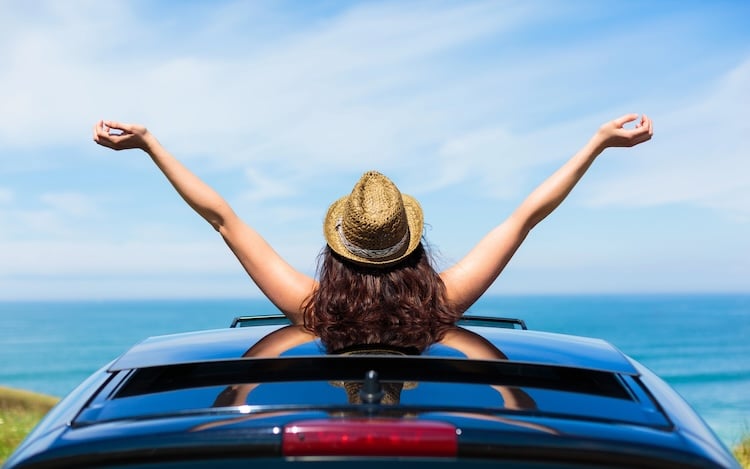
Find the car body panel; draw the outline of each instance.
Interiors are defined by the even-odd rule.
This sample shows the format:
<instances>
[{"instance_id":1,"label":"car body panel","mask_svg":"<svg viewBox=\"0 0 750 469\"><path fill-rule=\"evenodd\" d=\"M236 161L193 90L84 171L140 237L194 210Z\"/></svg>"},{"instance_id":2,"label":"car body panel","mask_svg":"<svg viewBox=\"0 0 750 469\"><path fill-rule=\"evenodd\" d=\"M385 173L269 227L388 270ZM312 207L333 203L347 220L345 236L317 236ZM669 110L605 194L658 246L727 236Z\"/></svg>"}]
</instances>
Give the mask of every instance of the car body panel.
<instances>
[{"instance_id":1,"label":"car body panel","mask_svg":"<svg viewBox=\"0 0 750 469\"><path fill-rule=\"evenodd\" d=\"M502 462L510 467L695 467L740 468L732 455L688 404L654 373L603 340L496 326L492 319L463 322L465 327L490 341L507 356L508 360L469 360L458 350L435 344L421 356L368 355L328 356L318 340L295 347L276 358L242 358L246 351L260 339L288 323L277 315L242 327L154 337L142 341L90 377L52 410L6 462L6 468L56 468L89 465L100 467L240 467L247 464L286 465L304 462L306 466L346 464L369 465L489 466ZM362 426L363 432L382 424L387 427L449 425L456 430L457 455L440 457L399 455L383 458L332 452L335 456L290 456L285 453L283 435L291 426L321 421L344 432L354 424ZM346 382L377 386L397 384L402 387L398 403L352 402L346 390ZM245 395L236 395L244 387L249 389Z\"/></svg>"},{"instance_id":2,"label":"car body panel","mask_svg":"<svg viewBox=\"0 0 750 469\"><path fill-rule=\"evenodd\" d=\"M543 332L484 327L468 327L473 331L488 339L513 361L547 364L561 364L628 374L638 374L631 362L617 349L603 340ZM110 371L158 366L165 364L184 363L240 357L254 344L263 337L282 326L267 325L263 326L235 328L204 331L149 338L136 345L111 364ZM325 354L324 348L316 341L297 348L297 354L306 353L317 355ZM456 355L455 351L448 351L438 345L426 350L427 356Z\"/></svg>"},{"instance_id":3,"label":"car body panel","mask_svg":"<svg viewBox=\"0 0 750 469\"><path fill-rule=\"evenodd\" d=\"M64 433L52 448L29 457L20 467L75 467L83 461L91 462L91 447L98 448L94 461L115 462L139 461L164 457L187 459L191 457L214 458L218 464L229 455L249 457L282 457L280 429L294 422L331 418L331 412L313 411L273 411L239 415L230 413L107 422L99 425L78 428ZM430 412L416 414L405 410L403 414L390 414L389 418L427 419L438 422L450 422L462 429L459 457L463 461L493 458L528 460L537 458L546 451L550 460L582 463L589 461L615 467L614 461L639 462L638 466L648 467L648 461L658 461L657 467L734 467L716 465L691 449L693 444L672 431L591 422L539 419L526 416L509 417L501 415ZM367 414L341 408L338 414L353 414L366 420Z\"/></svg>"}]
</instances>

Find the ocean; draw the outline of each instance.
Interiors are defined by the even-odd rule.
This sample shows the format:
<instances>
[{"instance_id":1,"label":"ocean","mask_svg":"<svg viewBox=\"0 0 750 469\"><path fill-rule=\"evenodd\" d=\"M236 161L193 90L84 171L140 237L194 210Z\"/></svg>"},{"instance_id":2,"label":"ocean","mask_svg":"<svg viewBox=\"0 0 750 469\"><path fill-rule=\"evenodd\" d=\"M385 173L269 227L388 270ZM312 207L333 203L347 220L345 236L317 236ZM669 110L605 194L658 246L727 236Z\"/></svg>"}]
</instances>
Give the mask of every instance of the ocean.
<instances>
[{"instance_id":1,"label":"ocean","mask_svg":"<svg viewBox=\"0 0 750 469\"><path fill-rule=\"evenodd\" d=\"M523 318L530 329L571 334L605 339L664 378L696 409L727 445L731 447L750 431L750 294L737 295L485 296L471 309L470 313ZM143 300L121 301L9 302L0 302L0 385L25 389L63 397L89 374L115 358L130 346L148 336L227 327L236 315L275 313L275 308L265 299L239 299L235 300Z\"/></svg>"}]
</instances>

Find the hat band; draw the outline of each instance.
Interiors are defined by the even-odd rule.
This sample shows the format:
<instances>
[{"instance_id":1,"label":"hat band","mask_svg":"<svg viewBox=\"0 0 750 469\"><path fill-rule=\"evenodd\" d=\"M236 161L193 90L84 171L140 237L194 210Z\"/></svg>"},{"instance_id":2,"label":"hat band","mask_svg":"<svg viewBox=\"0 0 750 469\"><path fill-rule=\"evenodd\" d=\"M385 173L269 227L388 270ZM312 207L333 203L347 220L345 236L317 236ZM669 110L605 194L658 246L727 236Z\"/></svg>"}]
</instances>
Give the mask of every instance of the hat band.
<instances>
[{"instance_id":1,"label":"hat band","mask_svg":"<svg viewBox=\"0 0 750 469\"><path fill-rule=\"evenodd\" d=\"M342 218L339 218L336 225L337 232L341 241L344 246L350 253L362 258L374 260L379 259L388 258L401 251L409 240L409 230L407 229L402 239L392 246L384 249L368 249L360 247L354 244L347 239L343 231L342 222Z\"/></svg>"}]
</instances>

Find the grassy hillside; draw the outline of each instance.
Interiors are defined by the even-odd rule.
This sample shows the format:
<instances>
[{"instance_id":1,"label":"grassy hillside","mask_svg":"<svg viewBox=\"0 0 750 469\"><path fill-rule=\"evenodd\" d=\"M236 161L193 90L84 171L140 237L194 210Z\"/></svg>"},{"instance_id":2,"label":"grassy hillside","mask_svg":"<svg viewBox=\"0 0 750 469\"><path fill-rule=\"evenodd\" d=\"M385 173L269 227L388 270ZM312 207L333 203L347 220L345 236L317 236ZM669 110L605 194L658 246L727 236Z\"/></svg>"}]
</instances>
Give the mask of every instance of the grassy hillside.
<instances>
[{"instance_id":1,"label":"grassy hillside","mask_svg":"<svg viewBox=\"0 0 750 469\"><path fill-rule=\"evenodd\" d=\"M0 386L0 465L5 460L26 435L36 424L54 405L59 399L48 396L20 390L12 389Z\"/></svg>"},{"instance_id":2,"label":"grassy hillside","mask_svg":"<svg viewBox=\"0 0 750 469\"><path fill-rule=\"evenodd\" d=\"M743 468L750 469L750 436L747 436L734 450L734 454L738 461L739 461Z\"/></svg>"}]
</instances>

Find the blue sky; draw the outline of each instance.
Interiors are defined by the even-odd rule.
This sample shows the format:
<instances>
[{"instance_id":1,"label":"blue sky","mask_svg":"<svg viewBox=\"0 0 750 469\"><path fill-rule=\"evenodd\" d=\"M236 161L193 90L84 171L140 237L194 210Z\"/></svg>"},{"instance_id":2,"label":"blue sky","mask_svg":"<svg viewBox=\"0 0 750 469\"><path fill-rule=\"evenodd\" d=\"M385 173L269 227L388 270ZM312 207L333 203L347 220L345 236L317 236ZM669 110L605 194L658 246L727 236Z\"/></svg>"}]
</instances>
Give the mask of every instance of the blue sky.
<instances>
[{"instance_id":1,"label":"blue sky","mask_svg":"<svg viewBox=\"0 0 750 469\"><path fill-rule=\"evenodd\" d=\"M339 1L197 2L135 1L0 2L0 299L245 297L259 294L216 233L188 209L142 152L112 152L91 142L91 128L99 118L146 124L165 146L229 200L237 212L297 268L312 274L323 240L320 222L330 202L349 192L362 171L377 168L422 202L428 227L426 235L443 268L458 259L493 226L501 222L531 190L587 141L601 123L628 112L647 113L655 120L654 140L632 150L614 149L602 155L563 206L537 227L490 291L494 293L735 292L750 290L750 124L746 110L750 101L750 2L627 1L357 2Z\"/></svg>"}]
</instances>

